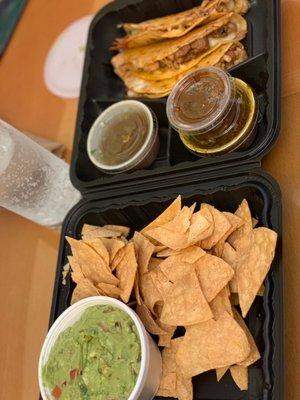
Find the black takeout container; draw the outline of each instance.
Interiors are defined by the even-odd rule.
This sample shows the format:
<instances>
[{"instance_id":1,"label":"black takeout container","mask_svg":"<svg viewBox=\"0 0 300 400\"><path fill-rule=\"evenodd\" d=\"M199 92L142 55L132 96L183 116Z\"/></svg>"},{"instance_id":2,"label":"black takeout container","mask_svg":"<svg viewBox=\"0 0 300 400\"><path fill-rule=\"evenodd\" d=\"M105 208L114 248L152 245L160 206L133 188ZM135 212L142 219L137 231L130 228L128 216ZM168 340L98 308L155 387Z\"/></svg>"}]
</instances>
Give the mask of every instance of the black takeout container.
<instances>
[{"instance_id":1,"label":"black takeout container","mask_svg":"<svg viewBox=\"0 0 300 400\"><path fill-rule=\"evenodd\" d=\"M107 186L123 183L130 185L152 178L157 179L181 171L218 165L222 167L228 163L234 162L238 164L261 159L274 143L279 133L280 115L280 37L279 7L279 0L268 0L250 1L251 7L245 17L248 23L248 35L243 41L249 55L249 59L231 70L232 75L248 82L255 90L258 96L260 113L256 137L252 144L246 150L212 157L199 157L189 152L181 142L178 134L169 126L165 110L166 99L140 99L154 111L158 119L161 147L157 159L149 169L119 174L113 176L99 170L89 159L86 148L88 132L98 115L111 104L126 98L126 91L122 81L115 75L110 60L114 53L110 49L115 38L124 34L117 25L124 21L139 22L147 19L175 13L198 5L201 1L193 0L116 0L102 9L93 20L89 32L75 134L71 167L71 181L82 192L93 190L106 190Z\"/></svg>"},{"instance_id":2,"label":"black takeout container","mask_svg":"<svg viewBox=\"0 0 300 400\"><path fill-rule=\"evenodd\" d=\"M270 176L255 167L252 171L240 172L227 170L222 178L217 170L206 177L200 174L191 175L188 183L185 176L165 181L164 185L157 185L149 190L146 185L140 187L133 193L122 195L116 191L114 195L101 199L98 192L91 194L71 210L67 217L63 226L62 231L52 307L50 325L70 304L70 300L74 286L68 274L65 285L61 284L63 267L67 262L67 256L71 254L69 246L64 237L67 235L79 239L83 223L99 225L108 224L121 224L131 227L131 234L136 230L140 229L157 216L177 195L181 193L184 205L190 205L194 202L208 202L221 210L234 211L243 199L247 199L253 215L259 222L259 226L266 226L278 232L278 241L275 258L265 283L266 289L263 297L257 297L247 317L246 321L259 348L262 358L249 369L249 391L241 391L236 387L229 374L217 384L214 370L193 378L194 388L194 399L209 400L283 400L283 353L282 288L281 243L281 195L277 184Z\"/></svg>"},{"instance_id":3,"label":"black takeout container","mask_svg":"<svg viewBox=\"0 0 300 400\"><path fill-rule=\"evenodd\" d=\"M208 158L199 158L188 151L168 123L165 110L166 99L140 99L154 111L158 119L161 146L157 159L149 169L113 175L107 175L96 168L89 160L86 147L89 129L99 114L110 105L127 97L121 80L114 74L110 61L112 53L109 49L114 39L123 34L116 26L123 21L137 22L187 9L199 4L197 0L117 0L102 9L93 20L89 31L71 166L71 181L84 194L81 202L71 210L65 220L62 230L50 321L50 325L69 305L74 285L68 275L65 286L62 282L62 270L71 251L64 236L79 238L83 224L121 224L129 226L132 231L140 229L153 219L180 193L183 198L183 203L189 205L193 202L207 202L223 210L234 211L244 198L248 200L253 216L258 219L260 225L274 229L279 235L275 258L265 283L266 287L264 296L256 299L246 321L258 345L262 358L249 369L249 391L239 391L228 373L218 384L213 370L193 379L195 400L283 400L283 303L282 292L283 280L281 244L281 196L277 182L260 169L262 157L270 150L279 134L280 118L280 37L279 0L261 0L251 1L251 8L247 15L249 33L243 42L249 54L249 59L231 70L232 74L248 82L258 94L260 112L256 138L247 150Z\"/></svg>"}]
</instances>

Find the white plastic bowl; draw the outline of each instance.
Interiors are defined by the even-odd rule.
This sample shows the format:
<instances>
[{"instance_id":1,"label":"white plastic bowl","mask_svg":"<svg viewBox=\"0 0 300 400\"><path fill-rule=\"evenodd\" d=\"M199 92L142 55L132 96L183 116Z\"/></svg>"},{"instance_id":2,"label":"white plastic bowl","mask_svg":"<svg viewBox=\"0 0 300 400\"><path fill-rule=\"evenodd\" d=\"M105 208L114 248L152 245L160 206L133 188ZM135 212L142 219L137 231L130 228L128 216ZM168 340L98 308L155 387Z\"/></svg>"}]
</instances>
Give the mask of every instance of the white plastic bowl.
<instances>
[{"instance_id":1,"label":"white plastic bowl","mask_svg":"<svg viewBox=\"0 0 300 400\"><path fill-rule=\"evenodd\" d=\"M98 168L106 173L112 174L129 171L137 169L146 169L152 164L156 157L159 149L159 142L157 118L153 112L146 105L139 101L135 100L123 100L112 105L103 111L97 118L90 129L87 140L87 153L92 163ZM133 111L143 113L148 123L148 131L145 141L137 152L129 159L123 163L112 165L108 165L103 163L93 154L93 150L99 148L99 146L103 132L103 126L115 116L121 114L121 115L129 111Z\"/></svg>"},{"instance_id":2,"label":"white plastic bowl","mask_svg":"<svg viewBox=\"0 0 300 400\"><path fill-rule=\"evenodd\" d=\"M79 320L84 311L91 306L100 305L110 305L120 309L127 313L133 320L137 328L141 345L141 365L135 386L128 400L152 400L158 389L160 382L162 370L162 363L160 351L154 341L146 331L142 323L136 313L129 307L118 300L109 297L101 296L94 296L80 301L71 306L61 314L51 327L45 339L39 359L38 372L39 387L43 400L53 400L53 397L48 389L44 386L42 378L42 368L49 356L51 349L58 338L59 334Z\"/></svg>"}]
</instances>

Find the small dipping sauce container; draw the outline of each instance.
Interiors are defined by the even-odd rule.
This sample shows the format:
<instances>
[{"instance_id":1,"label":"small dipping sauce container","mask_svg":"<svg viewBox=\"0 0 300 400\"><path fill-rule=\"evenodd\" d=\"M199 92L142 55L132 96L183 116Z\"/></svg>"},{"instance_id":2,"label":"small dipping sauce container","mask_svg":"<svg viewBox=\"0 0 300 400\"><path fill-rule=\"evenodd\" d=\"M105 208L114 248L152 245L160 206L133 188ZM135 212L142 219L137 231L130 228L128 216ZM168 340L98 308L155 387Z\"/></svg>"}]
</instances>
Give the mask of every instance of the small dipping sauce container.
<instances>
[{"instance_id":1,"label":"small dipping sauce container","mask_svg":"<svg viewBox=\"0 0 300 400\"><path fill-rule=\"evenodd\" d=\"M232 77L224 70L214 67L203 67L185 76L176 84L167 100L167 115L172 128L178 132L183 143L193 153L200 156L209 156L218 155L244 148L250 145L254 138L258 112L256 95L250 86L242 80Z\"/></svg>"},{"instance_id":2,"label":"small dipping sauce container","mask_svg":"<svg viewBox=\"0 0 300 400\"><path fill-rule=\"evenodd\" d=\"M101 113L92 126L89 132L87 143L87 149L88 155L93 164L104 172L111 174L125 172L140 169L145 169L151 165L157 156L159 148L159 141L157 120L155 114L145 105L141 102L133 100L125 100L114 104Z\"/></svg>"}]
</instances>

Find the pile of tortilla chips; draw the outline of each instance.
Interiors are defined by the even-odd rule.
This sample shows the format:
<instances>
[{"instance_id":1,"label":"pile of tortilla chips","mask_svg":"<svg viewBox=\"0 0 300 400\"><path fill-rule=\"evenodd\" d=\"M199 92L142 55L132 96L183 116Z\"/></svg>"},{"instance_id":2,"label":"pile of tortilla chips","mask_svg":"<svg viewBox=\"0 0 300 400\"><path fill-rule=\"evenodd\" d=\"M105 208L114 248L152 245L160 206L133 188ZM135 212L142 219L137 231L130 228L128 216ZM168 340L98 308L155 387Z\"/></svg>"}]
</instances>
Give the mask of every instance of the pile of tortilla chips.
<instances>
[{"instance_id":1,"label":"pile of tortilla chips","mask_svg":"<svg viewBox=\"0 0 300 400\"><path fill-rule=\"evenodd\" d=\"M158 98L168 95L177 81L186 74L200 67L209 66L216 66L227 69L247 59L247 54L243 46L240 42L247 34L247 22L241 15L247 13L249 6L248 0L204 0L201 5L180 13L138 23L126 23L122 25L127 34L121 38L117 38L112 48L120 52L112 58L112 64L116 73L124 82L128 89L128 96Z\"/></svg>"},{"instance_id":2,"label":"pile of tortilla chips","mask_svg":"<svg viewBox=\"0 0 300 400\"><path fill-rule=\"evenodd\" d=\"M229 370L240 390L246 390L248 386L248 367L261 358L255 342L242 317L246 317L255 297L263 293L263 282L270 268L275 252L277 234L272 230L262 227L255 228L257 221L252 218L247 201L243 200L234 214L220 211L211 205L202 203L197 211L195 203L190 207L182 206L180 195L164 212L140 232L136 231L130 241L124 238L130 233L128 228L117 226L96 227L85 225L82 232L82 240L67 238L71 246L73 255L69 259L73 279L77 284L73 294L72 302L84 297L100 294L116 297L128 302L133 290L137 305L136 310L148 331L159 337L159 345L165 347L162 352L163 364L163 375L158 395L188 400L193 398L192 377L215 368L218 381ZM186 328L182 337L172 338L178 326ZM234 307L239 304L242 315Z\"/></svg>"}]
</instances>

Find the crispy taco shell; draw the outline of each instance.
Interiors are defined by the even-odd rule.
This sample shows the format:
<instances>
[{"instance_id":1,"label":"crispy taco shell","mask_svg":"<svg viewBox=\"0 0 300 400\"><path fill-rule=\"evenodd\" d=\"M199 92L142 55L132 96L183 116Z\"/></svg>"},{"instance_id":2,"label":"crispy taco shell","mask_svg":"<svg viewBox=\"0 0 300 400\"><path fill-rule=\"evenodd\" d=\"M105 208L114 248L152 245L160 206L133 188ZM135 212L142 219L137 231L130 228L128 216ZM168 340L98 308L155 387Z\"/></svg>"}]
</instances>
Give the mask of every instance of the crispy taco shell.
<instances>
[{"instance_id":1,"label":"crispy taco shell","mask_svg":"<svg viewBox=\"0 0 300 400\"><path fill-rule=\"evenodd\" d=\"M200 67L209 66L217 66L224 69L228 69L247 59L247 54L242 44L238 42L232 42L230 43L224 43L217 46L203 57L198 64L185 73L189 73ZM142 97L159 98L168 95L178 80L182 78L186 74L184 74L171 78L158 81L154 81L142 79L136 76L130 76L124 77L124 82L129 89L128 94L131 97Z\"/></svg>"},{"instance_id":2,"label":"crispy taco shell","mask_svg":"<svg viewBox=\"0 0 300 400\"><path fill-rule=\"evenodd\" d=\"M231 13L202 27L193 30L183 37L168 40L139 48L127 50L113 57L112 62L116 73L122 78L131 74L146 80L160 80L174 78L174 76L181 75L192 68L200 62L202 58L219 45L223 43L229 43L240 40L246 35L247 29L247 24L244 18L237 14Z\"/></svg>"},{"instance_id":3,"label":"crispy taco shell","mask_svg":"<svg viewBox=\"0 0 300 400\"><path fill-rule=\"evenodd\" d=\"M195 7L186 11L171 15L142 22L137 24L131 23L126 23L121 25L128 34L124 37L116 39L112 48L117 50L142 46L168 39L184 36L189 32L196 27L210 22L225 15L230 12L239 13L245 13L248 9L248 0L209 0L204 2L199 6Z\"/></svg>"}]
</instances>

